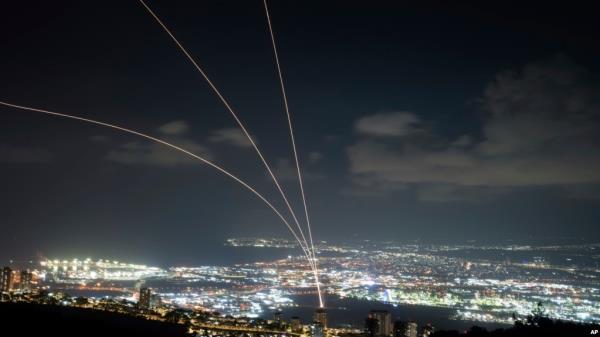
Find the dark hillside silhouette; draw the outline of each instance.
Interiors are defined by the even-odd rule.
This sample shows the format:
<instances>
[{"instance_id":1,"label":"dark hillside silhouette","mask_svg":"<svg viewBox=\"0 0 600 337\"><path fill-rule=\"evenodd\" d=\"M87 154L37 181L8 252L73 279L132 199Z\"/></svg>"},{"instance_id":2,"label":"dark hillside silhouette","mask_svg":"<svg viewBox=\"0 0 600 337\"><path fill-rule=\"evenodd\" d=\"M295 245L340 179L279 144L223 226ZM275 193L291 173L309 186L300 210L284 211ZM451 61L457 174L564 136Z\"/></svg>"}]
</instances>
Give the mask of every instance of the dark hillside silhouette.
<instances>
[{"instance_id":1,"label":"dark hillside silhouette","mask_svg":"<svg viewBox=\"0 0 600 337\"><path fill-rule=\"evenodd\" d=\"M140 317L136 317L110 312L79 308L60 306L23 303L0 303L0 315L4 331L19 331L16 335L23 336L35 335L44 336L88 336L92 337L121 336L172 337L186 336L186 328L182 325L156 321L151 321Z\"/></svg>"}]
</instances>

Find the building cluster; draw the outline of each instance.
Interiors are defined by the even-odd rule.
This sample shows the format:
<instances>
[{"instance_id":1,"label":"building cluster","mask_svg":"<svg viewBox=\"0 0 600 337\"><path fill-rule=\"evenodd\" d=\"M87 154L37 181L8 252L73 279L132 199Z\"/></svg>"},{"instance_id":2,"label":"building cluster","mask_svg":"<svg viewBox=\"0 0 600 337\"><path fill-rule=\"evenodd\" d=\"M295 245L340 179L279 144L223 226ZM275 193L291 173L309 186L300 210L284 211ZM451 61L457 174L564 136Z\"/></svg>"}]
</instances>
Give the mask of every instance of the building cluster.
<instances>
[{"instance_id":1,"label":"building cluster","mask_svg":"<svg viewBox=\"0 0 600 337\"><path fill-rule=\"evenodd\" d=\"M154 293L150 288L146 287L141 287L140 289L139 296L138 305L140 309L152 310L158 308L161 304L161 299L159 295Z\"/></svg>"},{"instance_id":2,"label":"building cluster","mask_svg":"<svg viewBox=\"0 0 600 337\"><path fill-rule=\"evenodd\" d=\"M600 322L600 270L592 265L574 265L575 256L592 255L591 250L600 251L600 247L550 247L550 253L531 247L481 247L396 245L367 242L356 244L335 245L319 243L318 247L321 288L327 295L343 302L348 299L362 301L365 313L373 302L397 305L414 305L449 308L449 319L513 324L513 315L526 317L538 302L543 302L548 318L584 322ZM238 329L285 331L294 334L320 337L362 334L375 337L428 336L433 328L408 321L394 321L386 311L372 311L364 324L346 329L328 326L326 311L316 311L310 321L303 324L297 316L285 321L280 316L267 323L260 320L269 312L285 311L302 303L302 296L315 296L314 276L305 259L298 255L275 260L220 266L179 266L165 269L104 259L46 259L40 262L39 269L15 271L7 267L0 271L0 292L10 297L36 287L50 292L52 300L67 305L75 304L134 314L141 312L150 319L163 319L164 314L181 309L196 312L219 312L224 317L180 315L179 321L192 321L202 325L204 330L218 332L224 326L234 326ZM290 244L286 240L270 239L232 239L227 242L231 247L246 246L281 248ZM499 250L529 255L516 262L489 256ZM74 290L90 299L88 303L60 295ZM362 311L351 322L362 321ZM466 249L468 257L460 257L460 251ZM552 252L561 259L550 259ZM143 282L144 286L131 286ZM207 319L219 324L211 325Z\"/></svg>"},{"instance_id":3,"label":"building cluster","mask_svg":"<svg viewBox=\"0 0 600 337\"><path fill-rule=\"evenodd\" d=\"M329 294L339 297L401 305L416 305L454 309L451 319L460 320L513 324L512 313L525 317L539 301L544 302L549 318L585 322L600 322L600 271L593 266L572 266L577 256L595 254L592 249L600 251L600 247L545 247L549 252L528 246L490 247L431 245L404 245L370 242L351 244L318 244L321 288ZM289 256L282 259L226 266L175 267L164 269L109 260L73 259L42 260L39 275L46 282L69 284L79 287L83 284L89 290L102 288L123 293L131 291L129 281L145 279L159 279L161 285L154 289L164 303L191 309L214 310L237 317L262 318L266 311L282 310L295 304L295 295L314 295L314 276L303 257ZM291 243L282 239L230 239L227 244L233 247L261 247L280 248ZM504 257L499 262L489 258L490 252L530 254L530 261L524 258L516 262ZM547 254L561 254L562 264L552 263ZM456 257L462 250L466 250L468 257Z\"/></svg>"},{"instance_id":4,"label":"building cluster","mask_svg":"<svg viewBox=\"0 0 600 337\"><path fill-rule=\"evenodd\" d=\"M419 332L418 330L418 324L414 321L407 321L397 320L392 322L391 312L384 310L372 310L369 314L365 322L365 333L367 337L427 337L434 333L434 327L430 324L423 326Z\"/></svg>"},{"instance_id":5,"label":"building cluster","mask_svg":"<svg viewBox=\"0 0 600 337\"><path fill-rule=\"evenodd\" d=\"M0 270L0 292L4 296L8 295L14 292L29 292L37 285L38 281L37 275L35 273L28 270L12 270L10 267L6 266Z\"/></svg>"},{"instance_id":6,"label":"building cluster","mask_svg":"<svg viewBox=\"0 0 600 337\"><path fill-rule=\"evenodd\" d=\"M287 322L280 311L276 312L272 320L267 320L259 318L237 317L208 311L199 311L179 308L162 302L160 296L149 287L142 285L139 290L137 303L124 300L119 301L108 298L100 298L72 297L62 291L48 292L47 288L38 286L35 273L24 270L19 272L8 267L4 267L0 272L0 283L3 296L2 301L23 302L68 306L115 312L127 315L142 317L151 320L159 320L186 325L190 331L202 336L257 336L278 337L286 335L298 337L428 337L433 331L433 327L427 326L421 330L421 334L417 334L417 324L413 322L403 322L397 321L392 324L390 312L379 310L374 310L369 313L364 329L350 328L331 328L328 324L327 311L322 308L316 309L310 323L304 325L299 317L293 316Z\"/></svg>"}]
</instances>

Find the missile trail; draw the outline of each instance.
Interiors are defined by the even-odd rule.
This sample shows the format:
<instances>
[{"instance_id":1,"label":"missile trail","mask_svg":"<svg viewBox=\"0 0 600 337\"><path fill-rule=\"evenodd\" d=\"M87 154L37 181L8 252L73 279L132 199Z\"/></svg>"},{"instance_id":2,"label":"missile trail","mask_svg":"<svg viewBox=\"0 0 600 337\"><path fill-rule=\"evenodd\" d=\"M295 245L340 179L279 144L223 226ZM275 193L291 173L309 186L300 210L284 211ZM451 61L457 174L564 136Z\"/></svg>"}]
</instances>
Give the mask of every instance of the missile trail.
<instances>
[{"instance_id":1,"label":"missile trail","mask_svg":"<svg viewBox=\"0 0 600 337\"><path fill-rule=\"evenodd\" d=\"M323 301L322 301L318 276L317 258L315 252L306 199L303 183L303 180L298 157L294 134L284 82L275 38L271 20L268 8L267 0L263 0L264 7L271 40L274 57L281 90L283 99L284 109L286 113L290 135L291 143L297 171L298 178L305 215L308 233L313 260L317 290L319 295L320 307L323 307Z\"/></svg>"},{"instance_id":2,"label":"missile trail","mask_svg":"<svg viewBox=\"0 0 600 337\"><path fill-rule=\"evenodd\" d=\"M155 20L169 36L181 51L194 66L210 86L212 90L230 113L257 153L272 179L283 199L301 235L301 236L308 247L308 242L303 232L299 222L278 180L274 174L269 164L242 122L237 115L234 110L205 72L186 49L163 22L145 2L144 0L138 0ZM312 268L312 261L308 261L310 262Z\"/></svg>"},{"instance_id":3,"label":"missile trail","mask_svg":"<svg viewBox=\"0 0 600 337\"><path fill-rule=\"evenodd\" d=\"M307 246L306 249L302 242L287 220L282 215L271 203L254 188L233 174L216 164L188 150L163 140L144 133L140 132L116 125L88 118L41 109L13 104L0 101L0 105L2 105L13 108L38 112L54 116L67 118L102 126L114 129L148 139L176 150L196 159L201 161L237 182L254 194L268 206L282 221L287 227L298 242L303 251L305 256L310 260L310 252Z\"/></svg>"}]
</instances>

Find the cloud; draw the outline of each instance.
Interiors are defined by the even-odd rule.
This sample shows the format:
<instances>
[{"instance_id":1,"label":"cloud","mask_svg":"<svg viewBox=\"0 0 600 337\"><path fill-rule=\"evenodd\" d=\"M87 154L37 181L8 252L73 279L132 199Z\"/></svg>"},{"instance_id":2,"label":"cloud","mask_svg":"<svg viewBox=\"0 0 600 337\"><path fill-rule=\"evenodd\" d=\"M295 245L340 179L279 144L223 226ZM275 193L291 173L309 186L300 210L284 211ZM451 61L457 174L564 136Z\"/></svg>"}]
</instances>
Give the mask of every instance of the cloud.
<instances>
[{"instance_id":1,"label":"cloud","mask_svg":"<svg viewBox=\"0 0 600 337\"><path fill-rule=\"evenodd\" d=\"M169 135L179 136L184 134L190 129L189 125L186 121L180 120L176 120L170 122L163 125L158 128L158 131L162 133L162 134Z\"/></svg>"},{"instance_id":2,"label":"cloud","mask_svg":"<svg viewBox=\"0 0 600 337\"><path fill-rule=\"evenodd\" d=\"M54 155L45 149L28 147L18 146L14 146L6 144L0 144L0 163L15 163L19 164L26 163L43 163L51 161L54 157Z\"/></svg>"},{"instance_id":3,"label":"cloud","mask_svg":"<svg viewBox=\"0 0 600 337\"><path fill-rule=\"evenodd\" d=\"M600 122L600 90L585 80L586 71L562 55L549 60L528 65L521 70L501 72L485 89L482 99L482 107L486 115L482 124L481 135L462 135L455 139L446 139L430 129L418 127L419 133L411 131L420 119L403 117L409 126L390 126L383 122L397 119L398 113L360 118L369 121L370 132L364 132L364 123L357 122L356 126L363 125L362 137L347 149L351 174L355 184L365 187L365 180L372 189L381 189L389 185L413 185L419 199L433 201L456 200L465 195L493 196L506 193L507 189L535 186L562 186L586 185L600 183ZM377 123L381 125L381 131L373 129Z\"/></svg>"},{"instance_id":4,"label":"cloud","mask_svg":"<svg viewBox=\"0 0 600 337\"><path fill-rule=\"evenodd\" d=\"M600 200L600 184L595 184L591 185L578 185L570 186L566 188L566 192L568 197L574 199L591 199Z\"/></svg>"},{"instance_id":5,"label":"cloud","mask_svg":"<svg viewBox=\"0 0 600 337\"><path fill-rule=\"evenodd\" d=\"M283 158L279 158L273 168L273 171L278 180L283 181L298 181L297 169L295 165L291 160ZM301 170L303 181L312 181L322 179L326 176L319 173L315 173L308 171L306 167L302 168L301 166L302 172ZM271 179L270 175L267 179Z\"/></svg>"},{"instance_id":6,"label":"cloud","mask_svg":"<svg viewBox=\"0 0 600 337\"><path fill-rule=\"evenodd\" d=\"M597 98L600 91L584 82L585 70L563 56L557 56L551 60L526 66L521 72L507 71L498 75L495 81L488 85L484 93L484 106L491 117L483 127L485 139L480 145L480 151L485 155L498 155L531 152L535 152L545 147L558 146L557 142L567 141L571 146L573 142L584 143L580 140L589 140L598 129L599 102Z\"/></svg>"},{"instance_id":7,"label":"cloud","mask_svg":"<svg viewBox=\"0 0 600 337\"><path fill-rule=\"evenodd\" d=\"M211 136L209 137L209 141L217 143L226 143L235 146L239 147L248 148L252 146L250 142L244 133L238 128L224 128L213 131ZM254 139L254 140L256 144L256 140Z\"/></svg>"},{"instance_id":8,"label":"cloud","mask_svg":"<svg viewBox=\"0 0 600 337\"><path fill-rule=\"evenodd\" d=\"M507 188L497 187L469 186L469 187L452 184L421 184L415 187L415 191L417 198L422 201L435 202L464 202L477 203L486 202L506 194L511 190Z\"/></svg>"},{"instance_id":9,"label":"cloud","mask_svg":"<svg viewBox=\"0 0 600 337\"><path fill-rule=\"evenodd\" d=\"M355 130L360 133L373 136L392 137L409 135L419 131L420 120L415 114L408 112L395 112L391 113L381 113L363 117L357 120L355 124Z\"/></svg>"},{"instance_id":10,"label":"cloud","mask_svg":"<svg viewBox=\"0 0 600 337\"><path fill-rule=\"evenodd\" d=\"M323 158L323 154L321 152L315 151L313 151L309 153L308 158L308 163L310 164L314 164L318 162Z\"/></svg>"},{"instance_id":11,"label":"cloud","mask_svg":"<svg viewBox=\"0 0 600 337\"><path fill-rule=\"evenodd\" d=\"M125 143L117 149L109 151L105 158L110 161L129 165L134 164L163 166L170 167L182 165L197 164L203 164L199 161L194 159L183 153L159 144L139 141ZM178 146L209 160L212 158L212 157L205 147L190 140L177 140L173 142Z\"/></svg>"},{"instance_id":12,"label":"cloud","mask_svg":"<svg viewBox=\"0 0 600 337\"><path fill-rule=\"evenodd\" d=\"M152 165L170 167L194 164L202 164L201 162L173 149L157 143L144 141L133 141L121 145L116 149L110 150L105 157L107 160L128 165ZM191 152L209 160L213 159L211 153L202 145L192 140L180 136L187 131L189 127L187 123L183 121L174 121L161 126L158 129L161 133L172 136L168 141Z\"/></svg>"},{"instance_id":13,"label":"cloud","mask_svg":"<svg viewBox=\"0 0 600 337\"><path fill-rule=\"evenodd\" d=\"M471 145L473 142L472 137L468 135L462 135L456 140L451 143L452 146L459 147L465 147Z\"/></svg>"}]
</instances>

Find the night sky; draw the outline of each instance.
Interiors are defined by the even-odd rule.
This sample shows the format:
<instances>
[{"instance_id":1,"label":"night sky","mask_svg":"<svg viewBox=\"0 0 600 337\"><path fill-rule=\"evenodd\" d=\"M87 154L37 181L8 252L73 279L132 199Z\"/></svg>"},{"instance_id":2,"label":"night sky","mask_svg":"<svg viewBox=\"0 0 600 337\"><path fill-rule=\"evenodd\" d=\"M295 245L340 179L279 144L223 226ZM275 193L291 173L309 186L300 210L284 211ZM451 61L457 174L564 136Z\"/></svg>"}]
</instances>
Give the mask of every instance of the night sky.
<instances>
[{"instance_id":1,"label":"night sky","mask_svg":"<svg viewBox=\"0 0 600 337\"><path fill-rule=\"evenodd\" d=\"M364 239L433 242L596 242L600 237L600 81L600 29L594 9L584 4L539 5L505 2L454 6L429 2L401 5L388 2L317 1L270 1L270 6L292 113L316 240L338 241ZM224 238L240 236L291 236L281 222L252 194L215 170L159 145L114 130L22 110L0 107L0 256L4 259L37 257L112 257L151 263L207 263L218 261ZM0 101L74 114L126 126L173 142L206 156L249 182L283 210L283 204L258 158L236 128L235 122L196 70L137 1L18 1L0 9ZM151 6L201 64L239 114L282 181L298 214L302 213L287 127L262 1L148 1Z\"/></svg>"}]
</instances>

